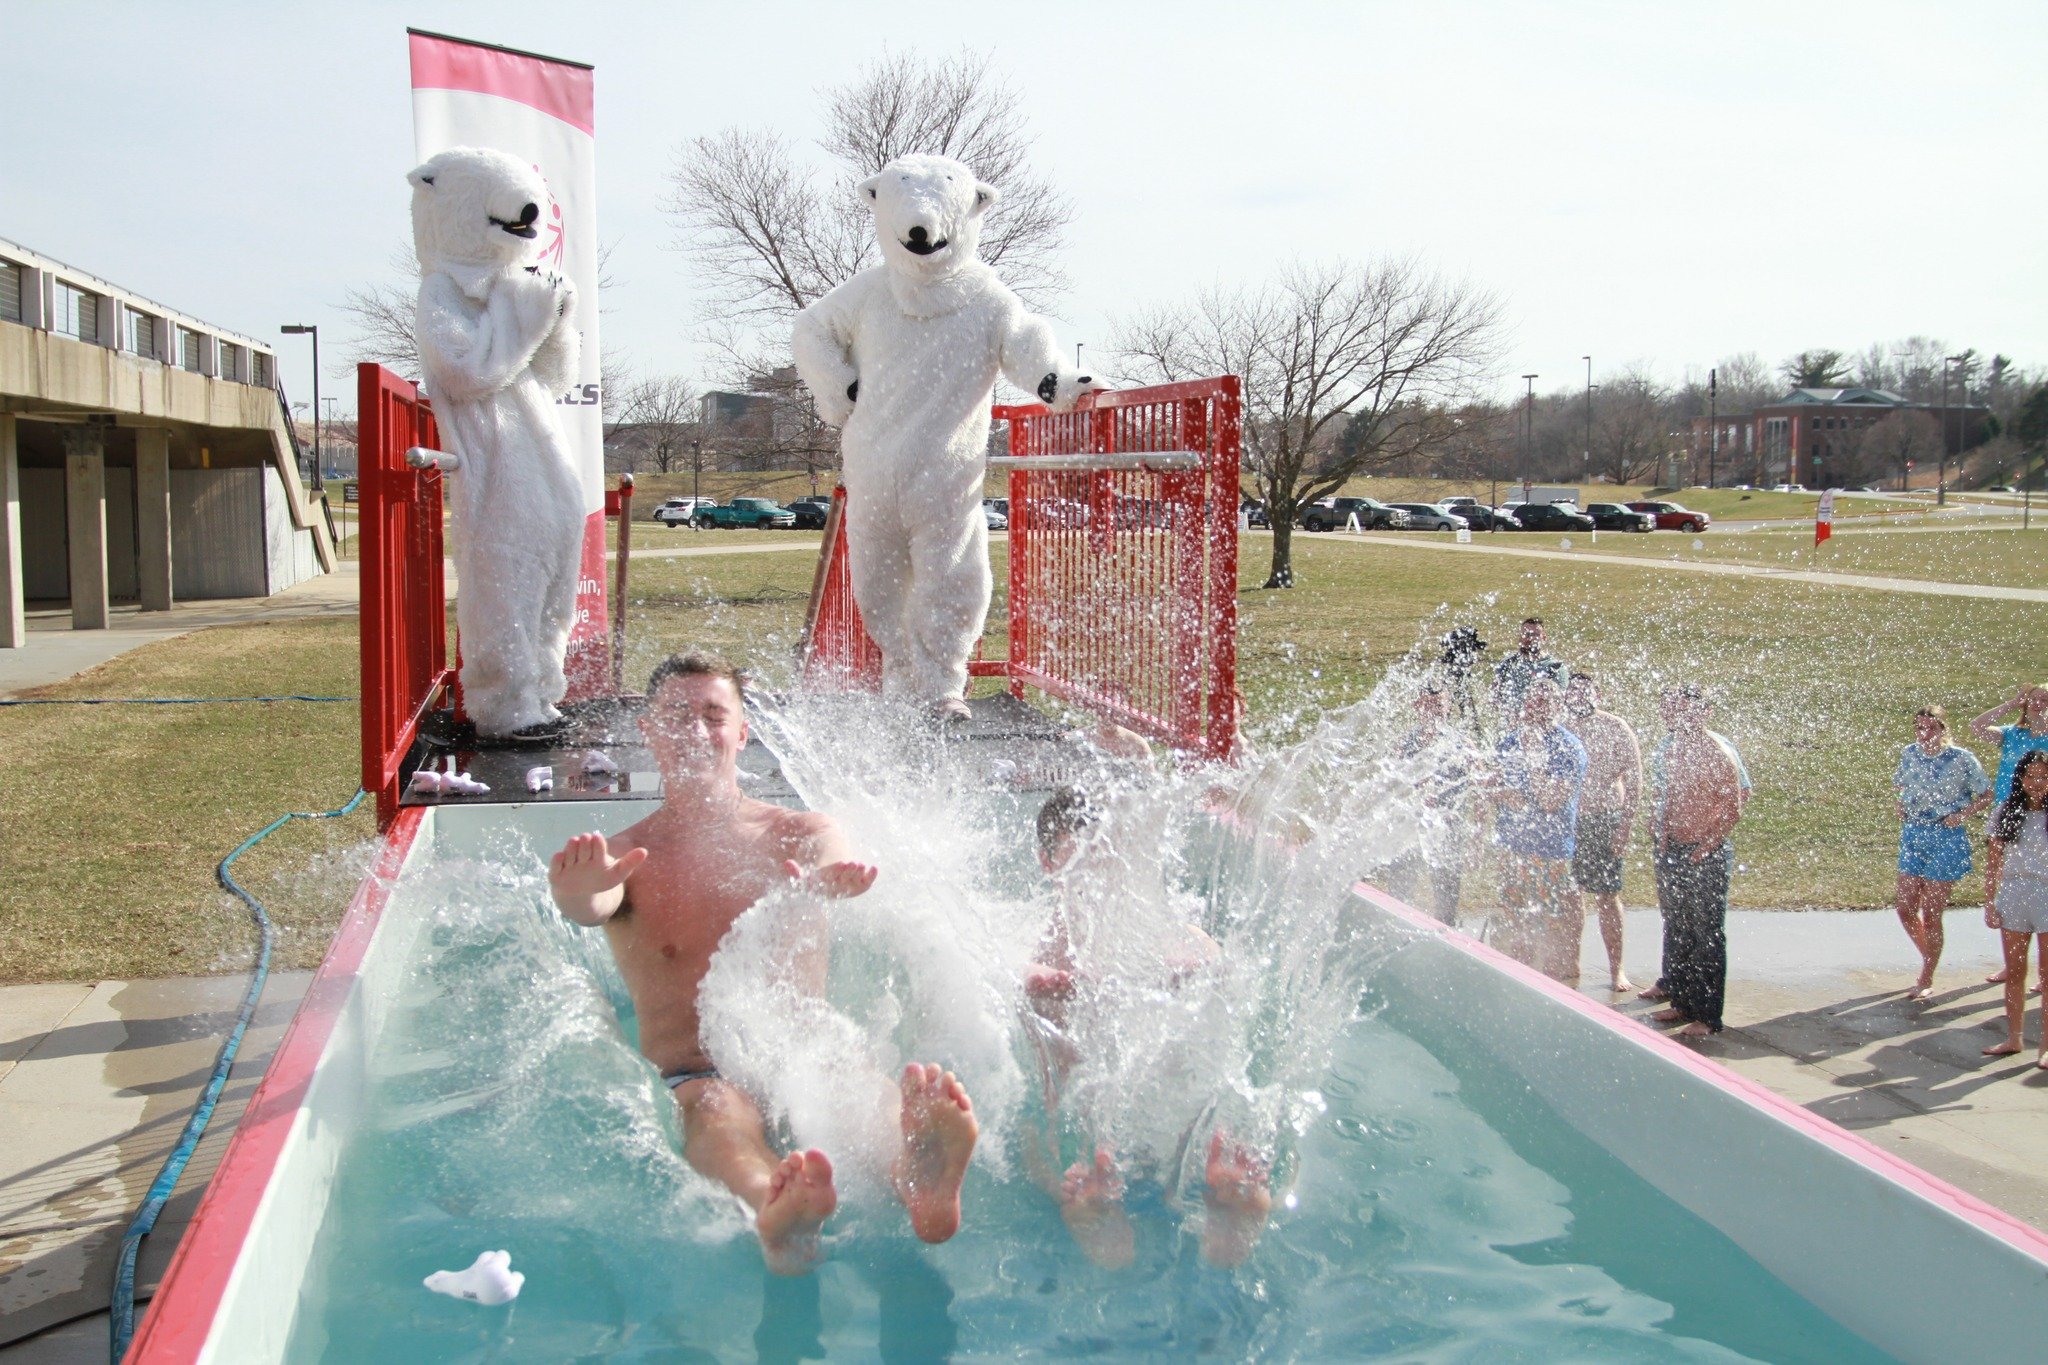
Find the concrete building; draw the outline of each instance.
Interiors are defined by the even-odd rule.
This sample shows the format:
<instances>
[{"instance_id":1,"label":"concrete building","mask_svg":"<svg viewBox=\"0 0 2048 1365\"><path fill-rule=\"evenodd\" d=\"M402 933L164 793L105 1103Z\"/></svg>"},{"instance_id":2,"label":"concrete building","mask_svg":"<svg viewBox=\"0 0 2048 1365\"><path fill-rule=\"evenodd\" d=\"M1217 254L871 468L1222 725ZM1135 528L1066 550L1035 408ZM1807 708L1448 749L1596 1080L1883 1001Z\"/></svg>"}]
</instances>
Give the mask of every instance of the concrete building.
<instances>
[{"instance_id":1,"label":"concrete building","mask_svg":"<svg viewBox=\"0 0 2048 1365\"><path fill-rule=\"evenodd\" d=\"M22 645L27 604L68 605L74 629L105 628L111 604L130 602L145 610L168 610L174 600L264 596L334 567L334 550L325 512L308 498L301 483L302 460L277 383L276 355L267 344L211 325L0 238L0 648Z\"/></svg>"}]
</instances>

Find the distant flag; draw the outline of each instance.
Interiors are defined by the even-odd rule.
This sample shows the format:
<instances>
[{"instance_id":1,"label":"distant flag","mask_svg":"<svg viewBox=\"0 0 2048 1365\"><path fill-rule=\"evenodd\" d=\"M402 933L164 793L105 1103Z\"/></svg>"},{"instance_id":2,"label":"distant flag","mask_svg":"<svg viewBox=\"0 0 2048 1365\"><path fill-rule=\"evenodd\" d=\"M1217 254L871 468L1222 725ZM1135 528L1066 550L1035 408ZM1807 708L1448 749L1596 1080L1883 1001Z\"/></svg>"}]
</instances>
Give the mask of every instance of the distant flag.
<instances>
[{"instance_id":1,"label":"distant flag","mask_svg":"<svg viewBox=\"0 0 2048 1365\"><path fill-rule=\"evenodd\" d=\"M1830 538L1832 522L1834 514L1835 490L1830 489L1822 492L1818 503L1815 533L1815 548Z\"/></svg>"}]
</instances>

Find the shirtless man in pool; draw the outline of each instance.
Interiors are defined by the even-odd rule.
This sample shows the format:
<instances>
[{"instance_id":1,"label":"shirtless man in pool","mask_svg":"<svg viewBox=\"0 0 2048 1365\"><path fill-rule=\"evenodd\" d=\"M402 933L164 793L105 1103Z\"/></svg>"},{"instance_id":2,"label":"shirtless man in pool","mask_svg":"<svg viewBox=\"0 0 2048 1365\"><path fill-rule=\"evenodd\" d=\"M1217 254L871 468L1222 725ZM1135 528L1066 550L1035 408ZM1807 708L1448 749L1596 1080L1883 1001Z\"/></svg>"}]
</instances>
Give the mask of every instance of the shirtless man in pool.
<instances>
[{"instance_id":1,"label":"shirtless man in pool","mask_svg":"<svg viewBox=\"0 0 2048 1365\"><path fill-rule=\"evenodd\" d=\"M596 833L574 836L550 863L550 890L563 915L579 925L603 926L638 1015L641 1048L660 1071L680 1105L685 1157L696 1170L726 1186L752 1209L766 1262L778 1274L803 1274L816 1259L818 1229L838 1205L831 1163L815 1148L778 1157L768 1144L755 1099L721 1078L699 1040L698 993L712 956L733 922L768 891L793 878L826 900L859 896L874 883L877 869L851 860L846 839L831 818L750 799L737 786L737 758L748 736L739 673L722 659L686 654L665 660L651 676L642 730L664 779L661 809L610 839ZM935 1065L912 1063L900 1079L902 1145L893 1163L893 1184L919 1238L934 1243L950 1239L960 1224L960 1187L979 1132L969 1099L956 1077ZM797 964L808 984L822 992L827 964L822 945Z\"/></svg>"}]
</instances>

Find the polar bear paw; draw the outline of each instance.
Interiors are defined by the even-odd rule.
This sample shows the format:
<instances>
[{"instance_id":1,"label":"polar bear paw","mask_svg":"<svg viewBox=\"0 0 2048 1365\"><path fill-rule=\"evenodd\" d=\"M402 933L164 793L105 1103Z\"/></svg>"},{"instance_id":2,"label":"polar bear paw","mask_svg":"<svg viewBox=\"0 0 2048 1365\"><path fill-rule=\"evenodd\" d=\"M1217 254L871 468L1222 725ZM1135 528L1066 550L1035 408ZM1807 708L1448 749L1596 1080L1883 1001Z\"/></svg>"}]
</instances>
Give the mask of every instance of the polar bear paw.
<instances>
[{"instance_id":1,"label":"polar bear paw","mask_svg":"<svg viewBox=\"0 0 2048 1365\"><path fill-rule=\"evenodd\" d=\"M1039 398L1057 412L1068 411L1082 397L1090 394L1108 391L1111 386L1090 375L1070 371L1060 372L1047 373L1036 386Z\"/></svg>"}]
</instances>

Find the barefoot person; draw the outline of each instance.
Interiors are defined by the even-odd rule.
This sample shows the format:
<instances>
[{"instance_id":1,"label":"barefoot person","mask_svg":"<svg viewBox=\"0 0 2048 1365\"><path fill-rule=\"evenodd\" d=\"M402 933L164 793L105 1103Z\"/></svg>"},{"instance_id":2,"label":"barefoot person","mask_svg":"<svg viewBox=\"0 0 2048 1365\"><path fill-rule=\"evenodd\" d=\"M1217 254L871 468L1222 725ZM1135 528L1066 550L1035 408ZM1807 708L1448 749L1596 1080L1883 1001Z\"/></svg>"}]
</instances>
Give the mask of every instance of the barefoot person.
<instances>
[{"instance_id":1,"label":"barefoot person","mask_svg":"<svg viewBox=\"0 0 2048 1365\"><path fill-rule=\"evenodd\" d=\"M769 1146L757 1100L721 1078L699 1039L698 991L713 955L733 922L767 892L793 879L824 900L859 896L873 884L877 869L851 860L844 836L829 817L775 806L748 797L738 788L736 760L748 737L740 674L731 664L694 653L665 660L651 676L642 730L663 777L664 801L656 812L609 840L597 833L575 836L550 862L550 889L562 915L580 925L603 926L637 1013L641 1048L663 1075L680 1108L685 1157L696 1170L727 1187L752 1209L766 1262L776 1274L802 1274L816 1259L818 1231L838 1200L831 1162L817 1149L778 1156ZM892 1172L894 1187L922 1240L942 1243L960 1223L960 1186L979 1131L970 1103L958 1080L935 1065L912 1064L900 1078L902 1142ZM822 946L806 950L795 966L809 988L822 993L827 964Z\"/></svg>"},{"instance_id":2,"label":"barefoot person","mask_svg":"<svg viewBox=\"0 0 2048 1365\"><path fill-rule=\"evenodd\" d=\"M2026 753L2016 765L2012 793L1992 817L1986 874L1986 924L2000 931L2006 967L2004 997L2007 1033L2005 1041L1982 1049L1986 1056L2003 1056L2021 1053L2030 942L2037 942L2043 978L2048 980L2048 750ZM2044 1028L2044 1037L2035 1065L2048 1070L2048 1028Z\"/></svg>"},{"instance_id":3,"label":"barefoot person","mask_svg":"<svg viewBox=\"0 0 2048 1365\"><path fill-rule=\"evenodd\" d=\"M2048 749L2048 681L2018 689L2012 698L1975 718L1971 724L1971 732L1979 738L1999 746L2000 760L1993 788L1993 802L2001 805L2010 797L2016 765L2026 753ZM1998 717L2018 712L2017 723L1997 724ZM2006 974L2003 968L1986 979L1994 983L2003 982Z\"/></svg>"},{"instance_id":4,"label":"barefoot person","mask_svg":"<svg viewBox=\"0 0 2048 1365\"><path fill-rule=\"evenodd\" d=\"M1943 917L1955 882L1972 870L1971 845L1965 822L1991 803L1991 785L1975 755L1950 741L1944 707L1929 704L1915 714L1915 741L1903 749L1893 777L1897 817L1901 823L1896 899L1897 913L1923 961L1919 975L1907 998L1915 1002L1928 999L1944 945Z\"/></svg>"},{"instance_id":5,"label":"barefoot person","mask_svg":"<svg viewBox=\"0 0 2048 1365\"><path fill-rule=\"evenodd\" d=\"M1059 1107L1074 1073L1094 1061L1076 1039L1115 1037L1139 1009L1182 1008L1181 990L1213 967L1222 951L1216 941L1189 922L1141 926L1139 941L1128 941L1121 932L1104 933L1091 900L1118 889L1117 869L1099 842L1105 813L1083 792L1070 786L1055 793L1040 810L1037 823L1040 864L1056 886L1055 913L1024 984L1031 1009L1045 1026L1040 1032L1048 1123L1056 1126ZM1092 1153L1054 1178L1059 1158L1027 1150L1027 1162L1039 1184L1056 1200L1069 1233L1089 1260L1107 1268L1122 1268L1135 1260L1136 1236L1124 1206L1125 1179L1114 1147L1091 1140ZM1219 1130L1211 1133L1206 1152L1201 1253L1210 1264L1232 1268L1248 1258L1264 1230L1272 1206L1268 1165L1252 1148ZM1141 912L1120 896L1115 930L1124 931ZM1107 1031L1072 1017L1086 1008L1111 1014ZM1056 1152L1056 1133L1048 1133L1047 1148Z\"/></svg>"},{"instance_id":6,"label":"barefoot person","mask_svg":"<svg viewBox=\"0 0 2048 1365\"><path fill-rule=\"evenodd\" d=\"M1599 708L1599 687L1590 672L1573 672L1564 694L1569 728L1587 750L1588 770L1580 801L1572 869L1577 895L1591 897L1597 909L1600 930L1610 967L1610 989L1617 994L1635 989L1623 970L1624 922L1621 898L1623 861L1632 829L1642 784L1641 752L1635 732L1622 717Z\"/></svg>"},{"instance_id":7,"label":"barefoot person","mask_svg":"<svg viewBox=\"0 0 2048 1365\"><path fill-rule=\"evenodd\" d=\"M1547 676L1528 682L1521 706L1521 724L1496 745L1493 769L1487 780L1495 803L1494 841L1503 850L1499 912L1490 937L1501 950L1567 985L1577 986L1583 918L1572 881L1579 803L1588 765L1585 747L1562 723L1562 692Z\"/></svg>"},{"instance_id":8,"label":"barefoot person","mask_svg":"<svg viewBox=\"0 0 2048 1365\"><path fill-rule=\"evenodd\" d=\"M1413 703L1416 720L1394 749L1418 807L1418 830L1414 845L1384 868L1385 884L1398 895L1448 925L1456 922L1472 831L1467 815L1468 793L1480 752L1451 720L1452 704L1442 683L1433 679L1424 684Z\"/></svg>"},{"instance_id":9,"label":"barefoot person","mask_svg":"<svg viewBox=\"0 0 2048 1365\"><path fill-rule=\"evenodd\" d=\"M1659 904L1664 923L1662 979L1644 995L1669 1000L1669 1007L1650 1016L1657 1024L1683 1023L1678 1036L1694 1040L1721 1031L1727 967L1726 919L1732 851L1729 839L1742 813L1746 783L1732 744L1705 727L1712 703L1698 684L1668 690L1660 705L1669 734L1652 753L1651 829Z\"/></svg>"}]
</instances>

